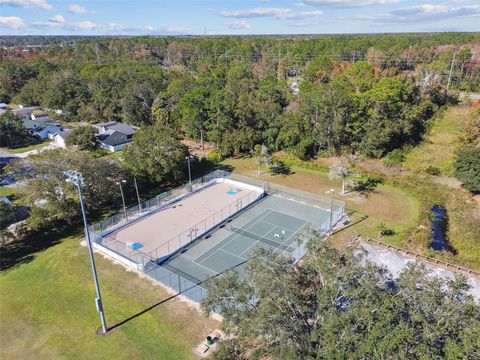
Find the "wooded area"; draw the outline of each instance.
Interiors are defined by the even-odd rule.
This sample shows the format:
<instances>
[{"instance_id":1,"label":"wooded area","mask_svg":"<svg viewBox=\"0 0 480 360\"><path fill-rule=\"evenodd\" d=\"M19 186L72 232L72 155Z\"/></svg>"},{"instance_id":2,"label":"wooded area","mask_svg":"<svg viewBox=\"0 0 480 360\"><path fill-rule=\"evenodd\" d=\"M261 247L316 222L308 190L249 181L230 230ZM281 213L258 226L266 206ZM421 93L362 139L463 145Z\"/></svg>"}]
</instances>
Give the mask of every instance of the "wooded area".
<instances>
[{"instance_id":1,"label":"wooded area","mask_svg":"<svg viewBox=\"0 0 480 360\"><path fill-rule=\"evenodd\" d=\"M223 156L237 155L250 152L256 144L265 144L270 151L285 150L299 157L307 158L320 154L336 154L356 151L371 157L378 157L404 145L418 142L430 119L440 107L455 101L445 90L478 90L480 78L479 34L471 33L446 33L442 34L350 35L281 37L150 37L78 39L74 37L28 38L39 46L24 47L25 38L3 38L2 62L0 66L0 102L43 106L51 110L62 109L63 115L51 114L57 120L90 122L121 121L140 126L156 124L171 128L187 137L204 139L217 144Z\"/></svg>"}]
</instances>

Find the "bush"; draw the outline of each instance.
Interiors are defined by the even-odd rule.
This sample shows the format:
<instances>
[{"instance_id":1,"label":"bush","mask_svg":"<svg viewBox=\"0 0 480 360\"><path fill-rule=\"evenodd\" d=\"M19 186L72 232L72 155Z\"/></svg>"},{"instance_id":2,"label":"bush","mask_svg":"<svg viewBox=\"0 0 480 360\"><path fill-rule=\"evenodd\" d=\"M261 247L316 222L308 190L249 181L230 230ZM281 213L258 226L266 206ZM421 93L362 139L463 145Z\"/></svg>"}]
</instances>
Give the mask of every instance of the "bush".
<instances>
[{"instance_id":1,"label":"bush","mask_svg":"<svg viewBox=\"0 0 480 360\"><path fill-rule=\"evenodd\" d=\"M463 182L464 186L470 191L474 193L480 192L480 147L474 147L468 146L463 148L457 153L455 165L455 175L459 180Z\"/></svg>"},{"instance_id":2,"label":"bush","mask_svg":"<svg viewBox=\"0 0 480 360\"><path fill-rule=\"evenodd\" d=\"M377 225L377 230L379 231L382 236L392 236L396 234L396 232L392 229L386 228L385 224L383 223L381 223L378 227Z\"/></svg>"},{"instance_id":3,"label":"bush","mask_svg":"<svg viewBox=\"0 0 480 360\"><path fill-rule=\"evenodd\" d=\"M223 159L222 153L217 149L213 149L208 155L208 160L215 164L216 164L220 163Z\"/></svg>"},{"instance_id":4,"label":"bush","mask_svg":"<svg viewBox=\"0 0 480 360\"><path fill-rule=\"evenodd\" d=\"M388 153L383 159L383 164L388 167L397 166L402 164L405 160L405 151L402 149L395 149Z\"/></svg>"},{"instance_id":5,"label":"bush","mask_svg":"<svg viewBox=\"0 0 480 360\"><path fill-rule=\"evenodd\" d=\"M282 161L277 159L276 159L272 161L270 165L270 170L273 174L277 175L278 174L282 174L286 175L290 174L290 167Z\"/></svg>"},{"instance_id":6,"label":"bush","mask_svg":"<svg viewBox=\"0 0 480 360\"><path fill-rule=\"evenodd\" d=\"M424 169L427 174L435 176L437 176L441 175L441 170L437 167L431 165Z\"/></svg>"}]
</instances>

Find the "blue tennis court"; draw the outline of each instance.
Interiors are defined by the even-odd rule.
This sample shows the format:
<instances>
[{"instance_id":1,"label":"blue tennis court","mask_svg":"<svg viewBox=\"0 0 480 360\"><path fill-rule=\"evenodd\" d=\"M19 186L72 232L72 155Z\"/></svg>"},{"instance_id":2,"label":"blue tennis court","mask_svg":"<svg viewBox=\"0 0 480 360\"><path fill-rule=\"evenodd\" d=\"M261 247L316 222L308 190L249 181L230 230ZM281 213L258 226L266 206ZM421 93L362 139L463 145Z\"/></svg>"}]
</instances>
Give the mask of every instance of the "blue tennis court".
<instances>
[{"instance_id":1,"label":"blue tennis court","mask_svg":"<svg viewBox=\"0 0 480 360\"><path fill-rule=\"evenodd\" d=\"M280 249L290 253L294 251L294 246L291 246L295 239L305 227L306 221L268 209L263 212L257 219L251 221L241 228L229 224L225 227L233 233L212 248L193 260L193 262L206 268L210 269L214 272L219 273L243 263L249 258L253 250L258 246L268 249Z\"/></svg>"}]
</instances>

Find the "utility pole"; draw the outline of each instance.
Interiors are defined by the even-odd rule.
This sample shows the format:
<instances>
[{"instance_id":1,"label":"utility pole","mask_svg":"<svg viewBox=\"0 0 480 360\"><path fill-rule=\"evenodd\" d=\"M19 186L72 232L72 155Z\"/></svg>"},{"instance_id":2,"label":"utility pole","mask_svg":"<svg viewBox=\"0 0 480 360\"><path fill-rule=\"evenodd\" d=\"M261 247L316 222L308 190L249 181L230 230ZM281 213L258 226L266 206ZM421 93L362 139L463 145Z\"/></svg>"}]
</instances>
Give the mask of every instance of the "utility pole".
<instances>
[{"instance_id":1,"label":"utility pole","mask_svg":"<svg viewBox=\"0 0 480 360\"><path fill-rule=\"evenodd\" d=\"M64 174L67 178L67 182L75 185L78 189L79 194L80 202L84 225L84 231L90 258L92 270L96 292L96 298L95 300L97 311L100 315L102 327L102 332L105 333L108 331L101 297L100 288L98 279L93 251L91 242L85 210L83 201L83 197L81 188L84 186L84 182L82 174L77 171L69 170L64 172Z\"/></svg>"},{"instance_id":2,"label":"utility pole","mask_svg":"<svg viewBox=\"0 0 480 360\"><path fill-rule=\"evenodd\" d=\"M202 127L200 130L200 137L202 150L204 150L204 144L203 131L204 131Z\"/></svg>"},{"instance_id":3,"label":"utility pole","mask_svg":"<svg viewBox=\"0 0 480 360\"><path fill-rule=\"evenodd\" d=\"M138 209L140 212L141 208L141 203L140 199L139 192L135 176L134 178L134 183L136 191L138 203Z\"/></svg>"},{"instance_id":4,"label":"utility pole","mask_svg":"<svg viewBox=\"0 0 480 360\"><path fill-rule=\"evenodd\" d=\"M449 89L449 85L450 87L452 73L454 65L456 54L456 52L454 52L452 59L450 70L448 78L447 87L447 92Z\"/></svg>"}]
</instances>

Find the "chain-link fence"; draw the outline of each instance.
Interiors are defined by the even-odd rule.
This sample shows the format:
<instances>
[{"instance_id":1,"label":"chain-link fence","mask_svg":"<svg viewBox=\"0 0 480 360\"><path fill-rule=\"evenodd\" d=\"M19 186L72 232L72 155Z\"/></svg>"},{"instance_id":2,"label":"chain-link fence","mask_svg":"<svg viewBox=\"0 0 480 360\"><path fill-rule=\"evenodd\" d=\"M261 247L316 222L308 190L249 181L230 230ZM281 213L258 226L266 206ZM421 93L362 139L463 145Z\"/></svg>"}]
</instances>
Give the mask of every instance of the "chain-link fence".
<instances>
[{"instance_id":1,"label":"chain-link fence","mask_svg":"<svg viewBox=\"0 0 480 360\"><path fill-rule=\"evenodd\" d=\"M97 223L89 227L90 235L92 239L96 239L98 235L118 225L126 224L132 222L140 217L152 212L174 199L182 195L197 189L214 179L219 178L224 178L230 175L229 172L222 170L216 170L202 177L192 180L193 181L158 195L135 206L126 209L126 212L121 212Z\"/></svg>"}]
</instances>

